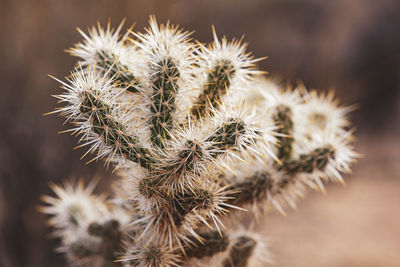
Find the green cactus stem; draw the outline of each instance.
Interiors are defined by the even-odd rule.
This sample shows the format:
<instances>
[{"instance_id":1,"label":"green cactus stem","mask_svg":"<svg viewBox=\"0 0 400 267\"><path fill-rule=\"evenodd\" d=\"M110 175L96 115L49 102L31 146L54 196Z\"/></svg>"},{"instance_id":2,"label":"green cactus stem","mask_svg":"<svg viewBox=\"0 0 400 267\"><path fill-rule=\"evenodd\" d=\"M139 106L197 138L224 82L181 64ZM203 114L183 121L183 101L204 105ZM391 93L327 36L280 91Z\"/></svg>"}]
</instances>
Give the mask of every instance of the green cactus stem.
<instances>
[{"instance_id":1,"label":"green cactus stem","mask_svg":"<svg viewBox=\"0 0 400 267\"><path fill-rule=\"evenodd\" d=\"M215 157L219 155L224 153L226 149L235 148L239 143L239 139L245 135L247 131L247 125L243 121L232 118L227 121L229 122L224 123L219 127L216 130L213 135L210 136L206 141L213 143L214 150L210 151L211 156Z\"/></svg>"},{"instance_id":2,"label":"green cactus stem","mask_svg":"<svg viewBox=\"0 0 400 267\"><path fill-rule=\"evenodd\" d=\"M246 204L251 204L262 200L267 198L267 192L271 190L273 185L273 181L269 173L266 172L262 173L257 173L254 175L245 179L243 182L236 183L228 187L228 191L233 191L228 195L229 199L227 203L237 206L242 206Z\"/></svg>"},{"instance_id":3,"label":"green cactus stem","mask_svg":"<svg viewBox=\"0 0 400 267\"><path fill-rule=\"evenodd\" d=\"M98 54L98 65L104 69L104 71L108 71L109 78L113 77L116 82L118 87L126 88L127 92L136 93L138 92L137 86L139 85L139 81L129 69L127 66L122 64L118 58L114 54L105 52L106 51L99 51Z\"/></svg>"},{"instance_id":4,"label":"green cactus stem","mask_svg":"<svg viewBox=\"0 0 400 267\"><path fill-rule=\"evenodd\" d=\"M293 174L302 172L303 173L311 173L316 169L320 170L324 170L328 163L330 159L335 159L335 151L332 146L326 146L321 148L318 148L307 154L302 154L296 159L291 159L284 162L280 168L289 174Z\"/></svg>"},{"instance_id":5,"label":"green cactus stem","mask_svg":"<svg viewBox=\"0 0 400 267\"><path fill-rule=\"evenodd\" d=\"M203 91L199 96L196 102L192 108L192 114L197 118L199 118L209 114L211 107L217 108L222 102L222 98L227 92L231 84L231 80L234 76L236 71L231 61L229 60L219 60L215 65L208 75L207 82L203 87Z\"/></svg>"},{"instance_id":6,"label":"green cactus stem","mask_svg":"<svg viewBox=\"0 0 400 267\"><path fill-rule=\"evenodd\" d=\"M151 155L151 152L147 149L140 146L137 137L126 134L126 127L121 123L113 119L111 112L112 108L90 92L86 91L83 92L82 101L80 108L81 113L87 117L91 121L93 132L99 135L104 143L117 149L123 157L132 161L136 162L141 166L148 169L152 166L150 165L156 161Z\"/></svg>"},{"instance_id":7,"label":"green cactus stem","mask_svg":"<svg viewBox=\"0 0 400 267\"><path fill-rule=\"evenodd\" d=\"M153 103L150 107L151 115L151 140L154 145L163 149L165 141L170 139L170 131L173 125L173 113L176 108L175 99L178 88L177 83L180 77L180 73L173 59L168 57L156 64L157 68L154 72L155 73L152 80L152 86L153 90L152 99Z\"/></svg>"},{"instance_id":8,"label":"green cactus stem","mask_svg":"<svg viewBox=\"0 0 400 267\"><path fill-rule=\"evenodd\" d=\"M209 257L224 251L228 248L229 244L229 239L225 233L221 233L217 231L211 231L207 232L198 233L198 237L192 237L190 240L190 245L185 249L185 253L187 258L198 258Z\"/></svg>"},{"instance_id":9,"label":"green cactus stem","mask_svg":"<svg viewBox=\"0 0 400 267\"><path fill-rule=\"evenodd\" d=\"M279 143L277 157L283 162L291 157L292 151L292 145L294 140L292 136L293 129L292 112L290 107L283 105L279 105L276 109L273 119L275 123L278 127L277 132L279 134L277 137Z\"/></svg>"}]
</instances>

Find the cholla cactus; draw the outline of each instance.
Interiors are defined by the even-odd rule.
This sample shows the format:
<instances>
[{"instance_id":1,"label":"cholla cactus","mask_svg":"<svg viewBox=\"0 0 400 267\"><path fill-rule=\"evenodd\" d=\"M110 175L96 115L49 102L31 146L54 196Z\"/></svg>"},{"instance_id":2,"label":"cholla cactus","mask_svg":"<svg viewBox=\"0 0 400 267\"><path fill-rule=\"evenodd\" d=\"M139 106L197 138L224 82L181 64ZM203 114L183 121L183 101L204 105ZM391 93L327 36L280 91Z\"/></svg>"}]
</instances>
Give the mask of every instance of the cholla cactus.
<instances>
[{"instance_id":1,"label":"cholla cactus","mask_svg":"<svg viewBox=\"0 0 400 267\"><path fill-rule=\"evenodd\" d=\"M65 253L72 264L94 266L249 266L264 265L267 258L263 238L241 225L235 214L246 212L259 216L274 208L283 213L287 205L294 207L297 199L309 188L324 190L322 182L330 180L343 182L341 173L350 171L349 165L357 156L351 147L352 134L345 116L351 109L339 106L331 94L323 95L300 88L283 90L262 76L263 72L256 69L254 64L260 59L254 59L241 41L219 39L213 29L214 42L207 46L189 39L190 33L169 24L158 26L154 17L150 18L150 27L143 33L129 31L121 35L122 23L117 29L94 27L87 34L79 30L86 40L68 51L81 59L66 82L59 81L66 92L57 96L62 106L55 110L74 126L69 131L80 136L80 143L94 156L90 161L103 159L117 169L121 179L114 184L112 199L93 195L93 183L84 188L83 184L52 187L58 197L45 197L46 206L42 207L43 212L51 215L50 222L62 243L60 251Z\"/></svg>"}]
</instances>

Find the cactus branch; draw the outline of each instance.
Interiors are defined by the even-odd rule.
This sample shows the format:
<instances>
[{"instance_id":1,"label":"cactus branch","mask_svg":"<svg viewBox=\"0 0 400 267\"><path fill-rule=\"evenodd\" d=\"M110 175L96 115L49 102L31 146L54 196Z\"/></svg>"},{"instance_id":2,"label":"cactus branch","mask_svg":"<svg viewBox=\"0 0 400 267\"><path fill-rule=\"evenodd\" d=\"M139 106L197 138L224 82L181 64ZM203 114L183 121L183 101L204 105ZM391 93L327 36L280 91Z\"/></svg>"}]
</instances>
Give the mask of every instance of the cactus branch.
<instances>
[{"instance_id":1,"label":"cactus branch","mask_svg":"<svg viewBox=\"0 0 400 267\"><path fill-rule=\"evenodd\" d=\"M296 159L292 159L285 161L281 167L283 170L289 174L293 174L301 172L306 173L312 173L315 169L323 171L330 159L335 159L335 151L332 146L326 146L321 148L318 148L307 154L302 154Z\"/></svg>"},{"instance_id":2,"label":"cactus branch","mask_svg":"<svg viewBox=\"0 0 400 267\"><path fill-rule=\"evenodd\" d=\"M255 202L260 201L267 198L267 193L272 190L273 185L273 181L271 178L270 174L266 173L257 173L253 176L246 178L243 182L235 183L227 188L233 193L228 194L229 198L228 203L237 206L242 206L246 204L251 204Z\"/></svg>"},{"instance_id":3,"label":"cactus branch","mask_svg":"<svg viewBox=\"0 0 400 267\"><path fill-rule=\"evenodd\" d=\"M277 156L282 162L290 158L292 153L292 145L294 140L292 136L293 132L293 128L292 113L290 107L283 105L281 105L276 108L276 112L274 115L274 119L275 123L278 127L277 133L280 134L277 137L279 144Z\"/></svg>"},{"instance_id":4,"label":"cactus branch","mask_svg":"<svg viewBox=\"0 0 400 267\"><path fill-rule=\"evenodd\" d=\"M104 51L98 51L98 65L108 72L109 79L115 77L116 85L119 87L126 88L126 90L132 93L136 93L139 92L137 87L139 83L138 79L134 76L133 72L129 70L128 66L121 63L117 56L111 53L108 53Z\"/></svg>"},{"instance_id":5,"label":"cactus branch","mask_svg":"<svg viewBox=\"0 0 400 267\"><path fill-rule=\"evenodd\" d=\"M152 99L153 102L150 108L152 114L151 117L151 142L158 147L163 148L165 141L170 139L170 134L173 124L173 113L176 108L175 105L175 98L178 91L178 87L177 82L180 76L180 74L172 58L168 57L156 64L156 68L152 83L153 92Z\"/></svg>"},{"instance_id":6,"label":"cactus branch","mask_svg":"<svg viewBox=\"0 0 400 267\"><path fill-rule=\"evenodd\" d=\"M198 237L192 237L190 240L190 244L185 250L185 256L188 258L198 258L209 257L213 255L224 251L228 248L229 244L229 240L225 233L221 233L217 231L211 231L205 232L198 233Z\"/></svg>"},{"instance_id":7,"label":"cactus branch","mask_svg":"<svg viewBox=\"0 0 400 267\"><path fill-rule=\"evenodd\" d=\"M209 114L211 107L217 108L222 102L222 96L225 95L231 84L231 80L235 74L235 68L230 60L220 60L215 63L215 65L209 73L206 84L203 86L203 90L197 100L192 109L192 113L195 117L199 118Z\"/></svg>"},{"instance_id":8,"label":"cactus branch","mask_svg":"<svg viewBox=\"0 0 400 267\"><path fill-rule=\"evenodd\" d=\"M139 143L137 137L131 136L125 133L126 131L126 126L125 126L114 119L112 115L112 108L99 99L98 97L91 92L85 91L82 96L82 101L80 108L81 113L88 118L92 125L93 132L97 134L107 146L113 147L119 154L125 158L138 163L141 166L148 169L155 160L151 155L151 152L147 149L142 147Z\"/></svg>"}]
</instances>

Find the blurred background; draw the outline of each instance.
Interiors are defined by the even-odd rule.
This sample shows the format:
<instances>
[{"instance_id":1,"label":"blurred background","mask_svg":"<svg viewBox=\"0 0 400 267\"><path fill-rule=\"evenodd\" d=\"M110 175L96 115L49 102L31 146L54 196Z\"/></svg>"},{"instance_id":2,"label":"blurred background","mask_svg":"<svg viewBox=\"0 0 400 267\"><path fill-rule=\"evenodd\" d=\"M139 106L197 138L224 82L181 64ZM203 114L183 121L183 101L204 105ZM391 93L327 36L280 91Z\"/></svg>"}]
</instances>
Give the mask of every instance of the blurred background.
<instances>
[{"instance_id":1,"label":"blurred background","mask_svg":"<svg viewBox=\"0 0 400 267\"><path fill-rule=\"evenodd\" d=\"M323 91L335 89L343 105L357 104L359 108L350 115L357 129L357 151L365 155L354 167L354 173L346 176L347 186L327 185L327 196L311 191L305 200L300 201L298 210L289 210L287 217L272 213L260 225L260 232L269 237L270 250L277 266L400 266L400 16L400 0L342 0L330 1L308 0L148 0L144 1L124 0L57 1L51 0L1 0L0 5L0 87L0 266L65 266L64 257L53 252L59 241L49 238L50 229L45 225L46 217L37 211L41 194L51 194L48 185L50 181L58 183L68 178L85 178L102 177L98 191L106 189L113 176L100 161L86 166L79 159L85 150L71 150L77 143L77 139L67 134L56 134L66 128L61 117L41 115L56 108L56 100L50 95L60 93L59 84L46 75L50 74L60 79L69 74L76 60L62 51L83 39L75 27L85 29L99 21L104 25L109 17L115 27L125 16L128 23L136 22L136 31L146 26L150 14L155 14L159 22L171 21L189 30L195 29L194 37L205 43L212 39L211 24L215 25L218 34L230 38L244 35L250 51L257 57L269 56L269 59L260 63L260 68L285 81L303 81L308 88L317 88Z\"/></svg>"}]
</instances>

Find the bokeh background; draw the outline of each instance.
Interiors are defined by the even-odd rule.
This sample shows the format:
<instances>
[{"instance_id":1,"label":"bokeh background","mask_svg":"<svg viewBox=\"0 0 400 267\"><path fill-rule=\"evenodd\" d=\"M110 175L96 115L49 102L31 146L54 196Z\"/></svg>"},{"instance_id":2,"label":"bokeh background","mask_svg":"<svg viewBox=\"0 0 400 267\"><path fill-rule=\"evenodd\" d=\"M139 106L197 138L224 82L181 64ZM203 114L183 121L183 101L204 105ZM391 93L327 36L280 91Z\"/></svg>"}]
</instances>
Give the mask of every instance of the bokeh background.
<instances>
[{"instance_id":1,"label":"bokeh background","mask_svg":"<svg viewBox=\"0 0 400 267\"><path fill-rule=\"evenodd\" d=\"M400 26L400 0L341 0L331 1L309 0L148 0L144 1L124 0L64 0L0 0L0 7L0 200L0 266L66 266L63 256L53 252L59 241L48 238L50 230L45 223L46 217L37 211L41 195L51 193L47 185L51 181L58 183L68 178L85 178L102 177L98 191L105 190L114 176L99 162L86 166L79 159L84 150L72 150L78 139L66 134L56 134L66 128L58 116L41 116L56 107L56 100L50 95L61 93L59 86L48 74L61 78L68 75L76 60L62 51L82 39L75 27L84 29L100 21L104 25L109 17L115 26L126 16L128 23L136 22L136 31L147 25L149 14L155 14L160 22L170 21L190 30L195 29L194 37L204 42L212 40L211 24L215 25L217 32L230 38L244 36L256 58L268 55L269 59L260 63L260 68L268 71L274 76L289 82L303 81L307 87L325 91L334 88L343 104L357 104L359 108L350 115L357 129L357 151L365 155L354 167L354 174L346 176L347 186L328 185L326 196L316 192L310 192L305 200L300 201L298 210L291 210L286 217L273 213L260 223L260 232L269 237L270 250L277 266L400 266Z\"/></svg>"}]
</instances>

